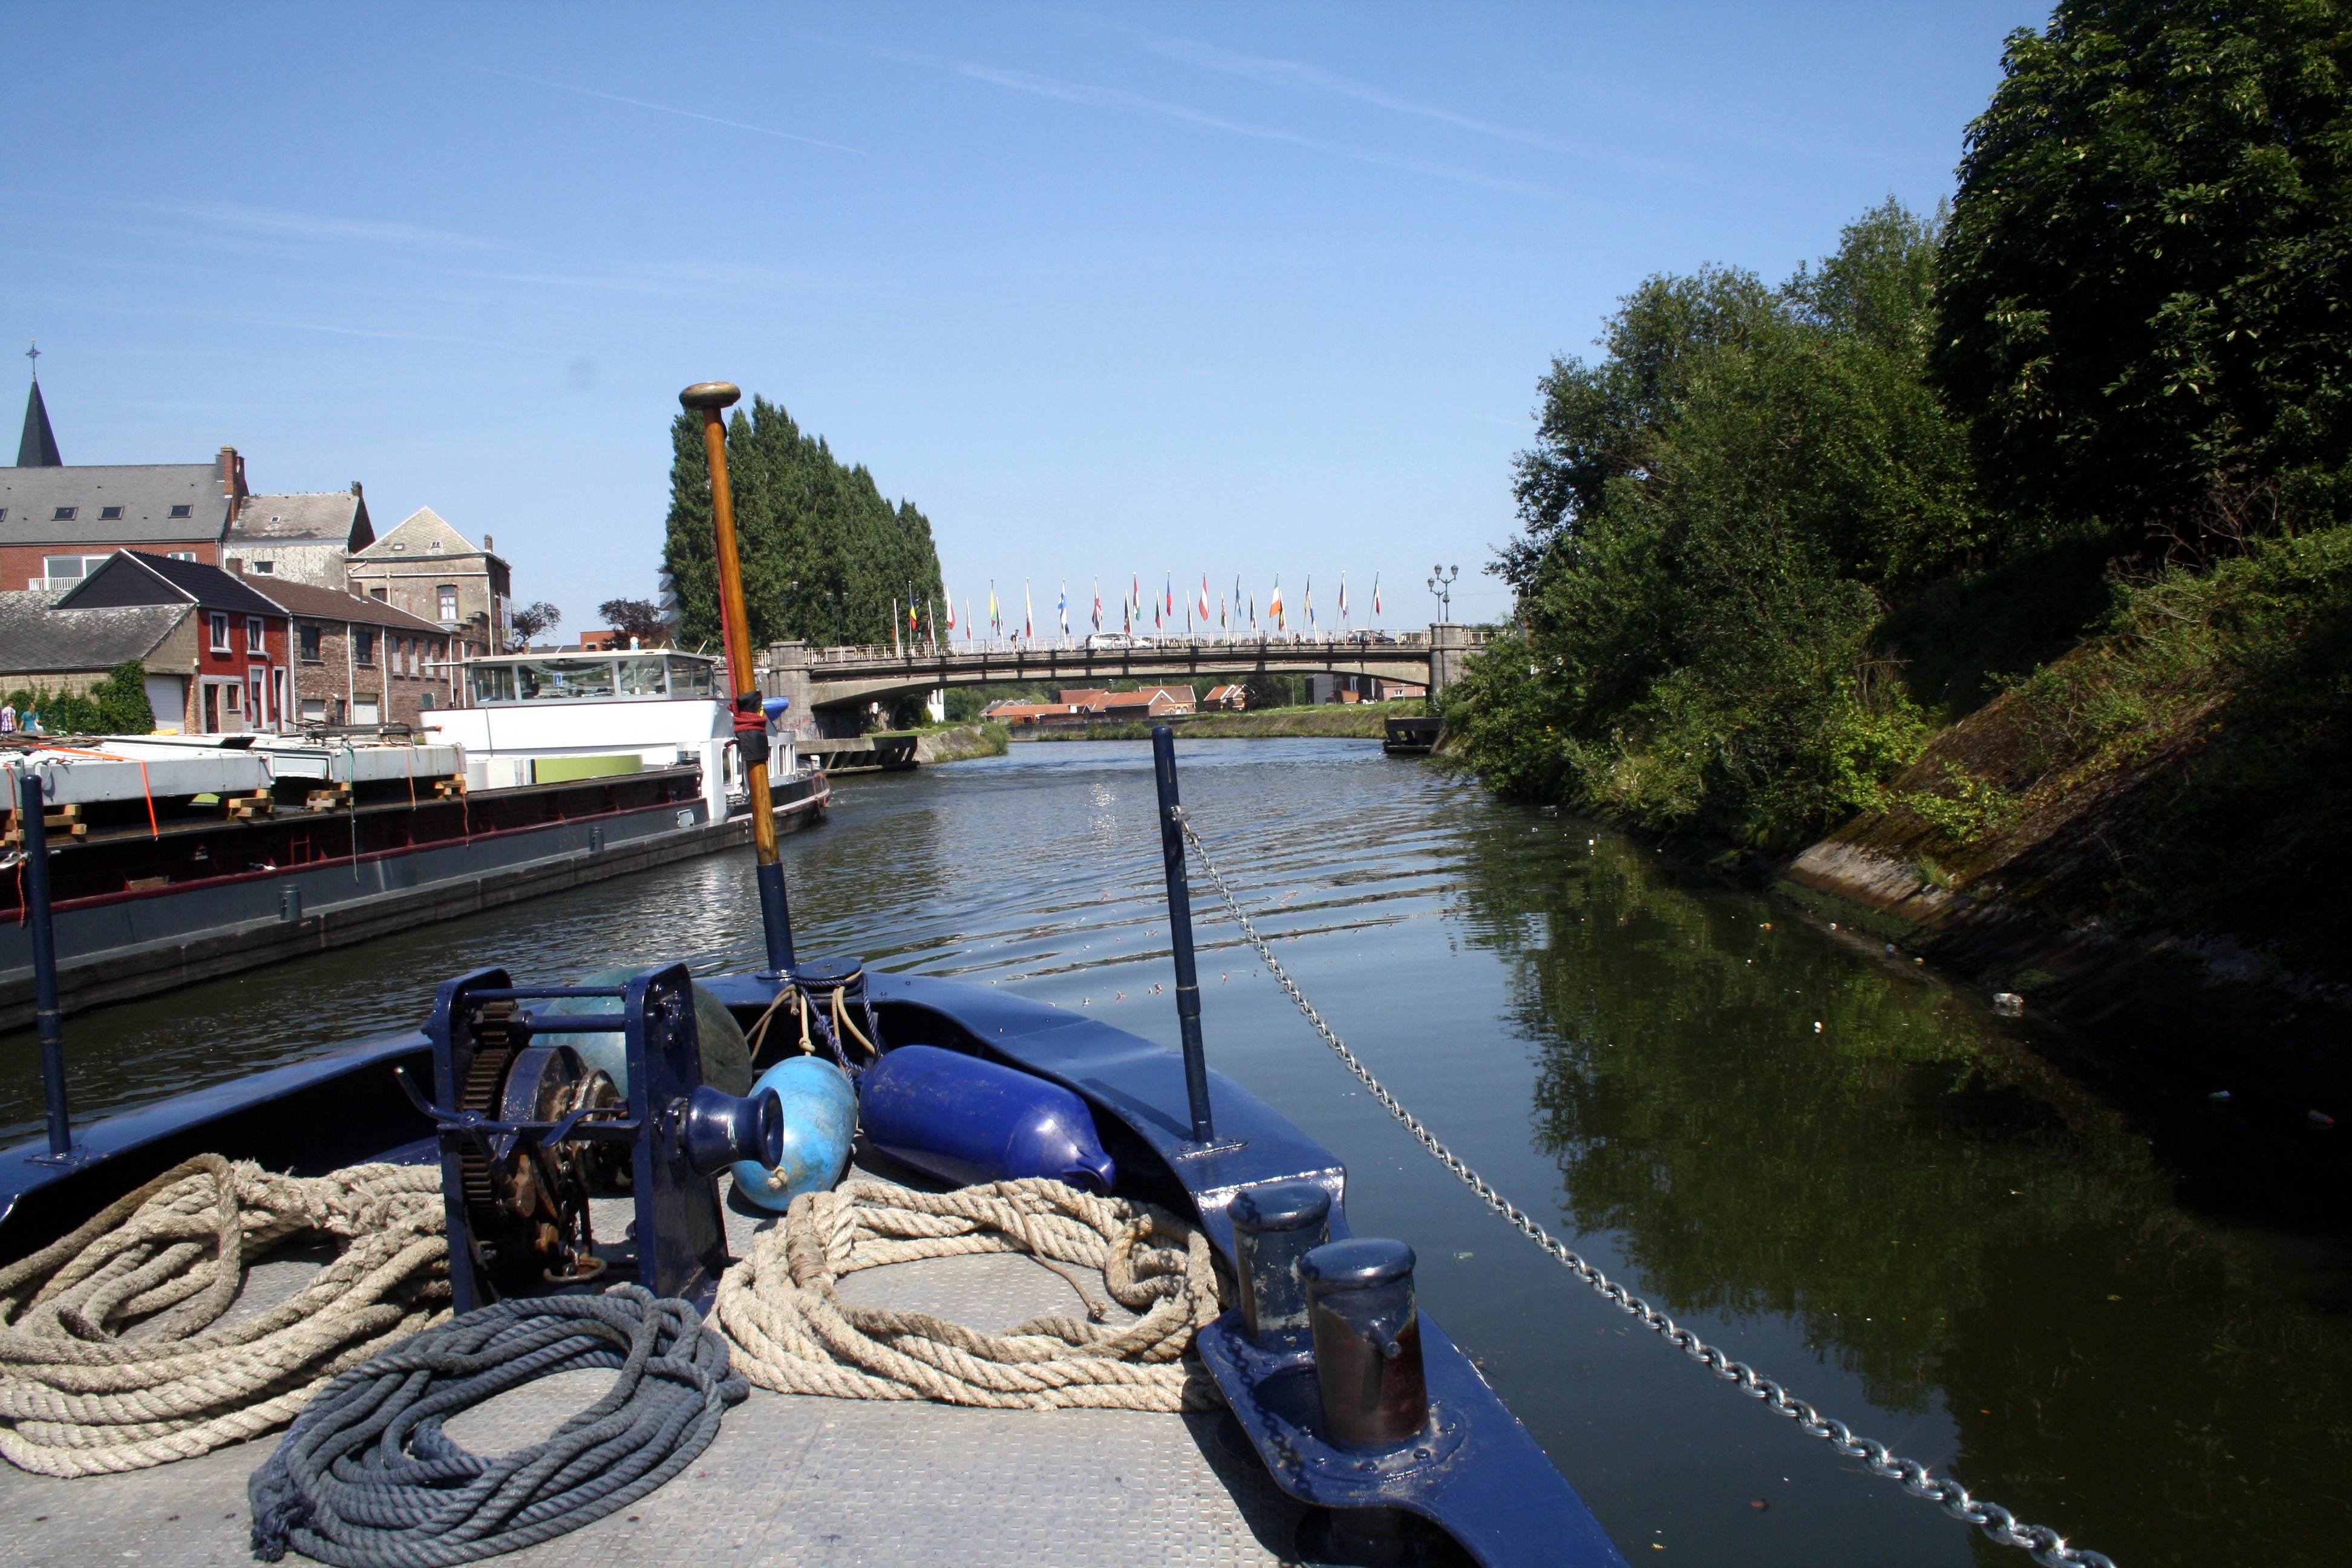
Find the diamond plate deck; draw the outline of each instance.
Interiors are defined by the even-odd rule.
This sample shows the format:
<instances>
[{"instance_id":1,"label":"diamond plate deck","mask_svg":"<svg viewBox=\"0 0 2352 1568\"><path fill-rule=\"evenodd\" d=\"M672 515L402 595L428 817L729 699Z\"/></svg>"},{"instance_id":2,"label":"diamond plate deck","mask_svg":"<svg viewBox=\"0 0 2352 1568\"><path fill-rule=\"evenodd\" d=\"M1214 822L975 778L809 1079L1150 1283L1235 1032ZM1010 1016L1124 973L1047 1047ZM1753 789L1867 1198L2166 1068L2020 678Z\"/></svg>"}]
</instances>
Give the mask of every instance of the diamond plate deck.
<instances>
[{"instance_id":1,"label":"diamond plate deck","mask_svg":"<svg viewBox=\"0 0 2352 1568\"><path fill-rule=\"evenodd\" d=\"M781 1395L759 1389L727 1415L720 1436L689 1471L625 1511L503 1561L534 1568L614 1568L639 1564L891 1565L895 1568L1136 1568L1150 1564L1255 1565L1284 1563L1298 1513L1255 1464L1226 1454L1213 1436L1217 1416L1072 1410L1024 1412ZM64 1481L0 1468L0 1565L137 1564L139 1568L228 1568L249 1563L245 1482L275 1447L277 1436L138 1474ZM932 1311L978 1328L1000 1331L1040 1312L1084 1313L1083 1303L1067 1280L1024 1258L1000 1256L938 1259L861 1272L842 1282L850 1300ZM526 1445L598 1396L611 1373L564 1373L500 1397L448 1425L452 1436L480 1453ZM257 1266L233 1313L241 1315L291 1292L324 1256L312 1250ZM761 1223L729 1210L730 1243L740 1255ZM628 1205L598 1204L599 1234L618 1235Z\"/></svg>"}]
</instances>

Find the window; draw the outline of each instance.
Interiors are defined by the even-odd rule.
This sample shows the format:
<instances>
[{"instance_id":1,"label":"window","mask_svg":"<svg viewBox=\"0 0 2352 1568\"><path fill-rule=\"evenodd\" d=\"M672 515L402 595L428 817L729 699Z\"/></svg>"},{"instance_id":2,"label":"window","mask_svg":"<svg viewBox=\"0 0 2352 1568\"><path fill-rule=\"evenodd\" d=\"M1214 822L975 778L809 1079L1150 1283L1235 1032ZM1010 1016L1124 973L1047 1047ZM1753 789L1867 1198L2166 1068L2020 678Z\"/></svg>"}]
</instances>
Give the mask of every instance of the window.
<instances>
[{"instance_id":1,"label":"window","mask_svg":"<svg viewBox=\"0 0 2352 1568\"><path fill-rule=\"evenodd\" d=\"M225 653L229 652L229 617L225 614L215 612L210 616L210 647L213 652Z\"/></svg>"},{"instance_id":2,"label":"window","mask_svg":"<svg viewBox=\"0 0 2352 1568\"><path fill-rule=\"evenodd\" d=\"M323 661L322 647L322 628L318 625L305 624L299 627L299 657L303 663L319 663Z\"/></svg>"},{"instance_id":3,"label":"window","mask_svg":"<svg viewBox=\"0 0 2352 1568\"><path fill-rule=\"evenodd\" d=\"M360 666L373 666L375 662L375 647L376 633L372 630L357 629L352 633L353 662Z\"/></svg>"},{"instance_id":4,"label":"window","mask_svg":"<svg viewBox=\"0 0 2352 1568\"><path fill-rule=\"evenodd\" d=\"M173 519L186 519L192 517L192 504L175 504L169 509L169 516Z\"/></svg>"},{"instance_id":5,"label":"window","mask_svg":"<svg viewBox=\"0 0 2352 1568\"><path fill-rule=\"evenodd\" d=\"M166 552L166 558L180 561L194 562L197 558L196 553L191 551Z\"/></svg>"},{"instance_id":6,"label":"window","mask_svg":"<svg viewBox=\"0 0 2352 1568\"><path fill-rule=\"evenodd\" d=\"M63 555L44 557L45 574L51 584L80 580L91 567L106 559L102 556Z\"/></svg>"},{"instance_id":7,"label":"window","mask_svg":"<svg viewBox=\"0 0 2352 1568\"><path fill-rule=\"evenodd\" d=\"M265 650L265 623L259 617L248 616L246 621L247 645L248 652L259 653Z\"/></svg>"},{"instance_id":8,"label":"window","mask_svg":"<svg viewBox=\"0 0 2352 1568\"><path fill-rule=\"evenodd\" d=\"M252 570L258 574L274 574L274 562L268 560L256 560L251 563Z\"/></svg>"},{"instance_id":9,"label":"window","mask_svg":"<svg viewBox=\"0 0 2352 1568\"><path fill-rule=\"evenodd\" d=\"M455 622L457 618L457 591L456 585L444 584L437 587L438 614L437 618L444 622ZM0 513L0 517L5 517L5 513Z\"/></svg>"},{"instance_id":10,"label":"window","mask_svg":"<svg viewBox=\"0 0 2352 1568\"><path fill-rule=\"evenodd\" d=\"M4 507L0 507L0 522L5 522L7 516L7 509Z\"/></svg>"},{"instance_id":11,"label":"window","mask_svg":"<svg viewBox=\"0 0 2352 1568\"><path fill-rule=\"evenodd\" d=\"M310 698L300 700L300 719L307 722L324 723L327 718L327 703L324 698Z\"/></svg>"},{"instance_id":12,"label":"window","mask_svg":"<svg viewBox=\"0 0 2352 1568\"><path fill-rule=\"evenodd\" d=\"M408 673L413 679L420 674L419 662L422 647L421 639L405 639L405 656Z\"/></svg>"},{"instance_id":13,"label":"window","mask_svg":"<svg viewBox=\"0 0 2352 1568\"><path fill-rule=\"evenodd\" d=\"M376 587L370 591L371 596L379 603L388 603L388 589L384 587Z\"/></svg>"},{"instance_id":14,"label":"window","mask_svg":"<svg viewBox=\"0 0 2352 1568\"><path fill-rule=\"evenodd\" d=\"M123 507L119 505L101 506L100 521L120 521L123 514Z\"/></svg>"}]
</instances>

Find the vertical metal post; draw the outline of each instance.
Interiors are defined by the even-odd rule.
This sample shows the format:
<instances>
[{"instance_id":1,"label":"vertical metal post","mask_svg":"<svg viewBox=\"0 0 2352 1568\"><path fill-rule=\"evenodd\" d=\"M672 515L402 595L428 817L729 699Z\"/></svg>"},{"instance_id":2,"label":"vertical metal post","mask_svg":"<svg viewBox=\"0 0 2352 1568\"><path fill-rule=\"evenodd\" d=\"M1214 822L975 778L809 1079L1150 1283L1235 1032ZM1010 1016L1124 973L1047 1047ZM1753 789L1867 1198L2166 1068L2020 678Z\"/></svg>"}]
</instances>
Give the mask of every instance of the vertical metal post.
<instances>
[{"instance_id":1,"label":"vertical metal post","mask_svg":"<svg viewBox=\"0 0 2352 1568\"><path fill-rule=\"evenodd\" d=\"M26 870L25 888L36 984L37 1025L42 1069L50 1154L59 1159L69 1155L71 1147L48 873L44 783L27 768L21 780L19 801Z\"/></svg>"},{"instance_id":2,"label":"vertical metal post","mask_svg":"<svg viewBox=\"0 0 2352 1568\"><path fill-rule=\"evenodd\" d=\"M743 758L757 863L756 876L769 968L788 974L794 962L787 892L780 858L768 767L769 740L761 698L756 687L728 470L723 410L740 400L740 391L730 383L699 383L680 393L681 405L702 416L713 505L714 556L739 752Z\"/></svg>"},{"instance_id":3,"label":"vertical metal post","mask_svg":"<svg viewBox=\"0 0 2352 1568\"><path fill-rule=\"evenodd\" d=\"M1192 938L1185 852L1174 758L1172 727L1160 724L1151 732L1176 982L1176 995L1193 1143L1206 1145L1214 1141L1200 1016L1200 995Z\"/></svg>"}]
</instances>

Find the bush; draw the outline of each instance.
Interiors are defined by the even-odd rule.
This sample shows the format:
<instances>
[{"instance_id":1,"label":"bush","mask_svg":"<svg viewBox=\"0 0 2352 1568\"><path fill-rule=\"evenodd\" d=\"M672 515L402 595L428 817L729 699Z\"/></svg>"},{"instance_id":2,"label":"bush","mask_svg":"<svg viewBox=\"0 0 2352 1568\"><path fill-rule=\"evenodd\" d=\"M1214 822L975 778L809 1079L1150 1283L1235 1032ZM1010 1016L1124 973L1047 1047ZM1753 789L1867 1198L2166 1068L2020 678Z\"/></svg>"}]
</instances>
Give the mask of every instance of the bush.
<instances>
[{"instance_id":1,"label":"bush","mask_svg":"<svg viewBox=\"0 0 2352 1568\"><path fill-rule=\"evenodd\" d=\"M133 659L118 666L87 693L52 692L44 687L19 688L6 693L5 700L17 710L20 723L37 712L42 731L49 734L147 734L155 729L155 719L144 688L145 667Z\"/></svg>"}]
</instances>

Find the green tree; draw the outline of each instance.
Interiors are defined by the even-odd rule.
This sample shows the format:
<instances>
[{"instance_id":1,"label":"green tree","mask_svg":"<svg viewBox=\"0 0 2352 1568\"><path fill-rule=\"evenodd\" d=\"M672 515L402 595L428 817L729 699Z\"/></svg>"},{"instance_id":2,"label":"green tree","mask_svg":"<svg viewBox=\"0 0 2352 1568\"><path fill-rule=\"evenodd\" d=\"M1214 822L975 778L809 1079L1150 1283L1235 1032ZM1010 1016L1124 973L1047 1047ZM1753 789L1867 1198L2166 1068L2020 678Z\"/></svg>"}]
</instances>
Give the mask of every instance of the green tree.
<instances>
[{"instance_id":1,"label":"green tree","mask_svg":"<svg viewBox=\"0 0 2352 1568\"><path fill-rule=\"evenodd\" d=\"M803 433L782 408L755 395L749 408L737 408L729 426L728 452L750 631L755 647L778 639L886 643L891 641L894 600L902 636L907 605L937 604L941 595L940 566L929 522L911 503L887 501L866 468L837 461L823 438ZM719 642L708 465L699 420L683 413L673 425L672 498L664 555L680 600L684 644Z\"/></svg>"},{"instance_id":2,"label":"green tree","mask_svg":"<svg viewBox=\"0 0 2352 1568\"><path fill-rule=\"evenodd\" d=\"M1602 363L1554 363L1537 447L1519 463L1525 532L1502 552L1526 630L1493 645L1445 704L1472 763L1495 785L1517 793L1559 797L1660 826L1705 828L1767 846L1817 829L1858 807L1916 748L1926 726L1873 644L1889 600L1970 562L1989 532L1973 501L1963 436L1926 383L1937 228L1890 201L1848 227L1838 253L1775 290L1731 270L1651 279L1609 323Z\"/></svg>"},{"instance_id":3,"label":"green tree","mask_svg":"<svg viewBox=\"0 0 2352 1568\"><path fill-rule=\"evenodd\" d=\"M2345 353L2348 250L2352 248L2352 9L2336 0L2245 0L2224 5L2170 0L2064 0L2045 30L2010 37L2001 87L1972 127L1942 256L1943 289L1934 372L1967 418L1987 481L2012 510L2157 529L2200 545L2215 534L2240 538L2309 511L2340 512L2340 477L2352 431L2352 363Z\"/></svg>"}]
</instances>

